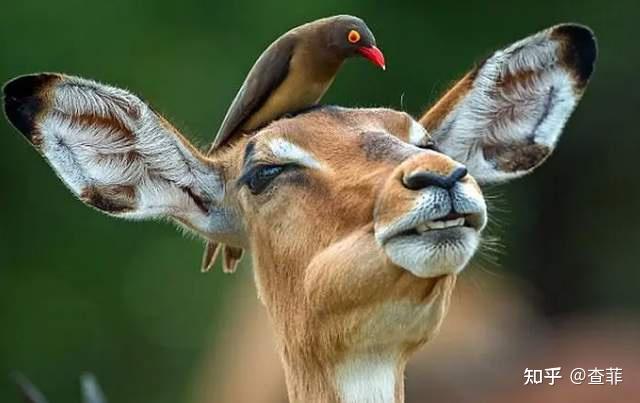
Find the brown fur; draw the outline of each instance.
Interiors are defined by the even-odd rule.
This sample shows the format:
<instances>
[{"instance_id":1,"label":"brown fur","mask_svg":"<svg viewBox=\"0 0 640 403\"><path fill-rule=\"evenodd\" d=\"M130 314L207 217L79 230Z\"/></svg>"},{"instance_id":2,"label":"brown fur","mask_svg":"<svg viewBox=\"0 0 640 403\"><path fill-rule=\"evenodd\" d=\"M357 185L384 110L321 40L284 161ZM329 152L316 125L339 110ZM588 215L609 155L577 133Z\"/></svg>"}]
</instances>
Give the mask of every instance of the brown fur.
<instances>
[{"instance_id":1,"label":"brown fur","mask_svg":"<svg viewBox=\"0 0 640 403\"><path fill-rule=\"evenodd\" d=\"M125 140L135 141L135 136L131 129L130 129L120 121L112 117L113 116L106 117L95 114L74 114L73 116L69 116L73 125L74 124L80 126L100 127L109 130L114 134L120 134ZM58 111L55 113L63 113Z\"/></svg>"},{"instance_id":2,"label":"brown fur","mask_svg":"<svg viewBox=\"0 0 640 403\"><path fill-rule=\"evenodd\" d=\"M471 88L473 84L473 80L477 71L477 68L468 73L440 98L439 101L432 106L425 112L419 122L430 132L440 125L449 113L468 92Z\"/></svg>"},{"instance_id":3,"label":"brown fur","mask_svg":"<svg viewBox=\"0 0 640 403\"><path fill-rule=\"evenodd\" d=\"M94 186L86 188L81 192L80 197L83 201L101 210L111 213L120 213L133 210L136 206L135 195L135 190L132 186L115 185L107 187L103 186L102 187Z\"/></svg>"},{"instance_id":4,"label":"brown fur","mask_svg":"<svg viewBox=\"0 0 640 403\"><path fill-rule=\"evenodd\" d=\"M531 144L527 145L515 145L510 149L503 147L488 147L484 150L486 158L491 159L496 158L496 162L499 168L507 172L524 171L538 165L551 154L551 149L546 146L538 144Z\"/></svg>"},{"instance_id":5,"label":"brown fur","mask_svg":"<svg viewBox=\"0 0 640 403\"><path fill-rule=\"evenodd\" d=\"M515 91L522 86L533 86L533 80L542 72L533 70L522 70L508 75L502 75L498 84L501 90L505 94L509 94Z\"/></svg>"},{"instance_id":6,"label":"brown fur","mask_svg":"<svg viewBox=\"0 0 640 403\"><path fill-rule=\"evenodd\" d=\"M272 154L268 144L275 139L284 139L311 153L322 165L321 169L302 169L282 174L264 194L252 195L243 187L227 185L227 198L244 217L253 258L259 295L266 307L276 332L280 354L283 359L291 401L339 402L339 396L335 384L335 368L357 350L371 348L382 353L393 350L398 356L396 373L402 374L407 357L436 332L444 316L454 282L452 277L420 279L390 262L374 238L373 220L390 220L406 213L415 194L402 185L402 174L417 169L447 174L459 165L446 156L433 152L420 152L401 141L407 139L411 121L406 114L387 110L335 110L328 108L275 122L251 138L254 148L252 158L269 164L280 163ZM232 184L242 172L247 137L211 158L216 165L223 167L227 183ZM398 327L409 331L387 332L384 323L388 320L384 308L396 303L419 312L397 322ZM383 195L393 203L376 211L376 203ZM402 376L398 375L396 388L397 402L402 400ZM441 307L432 312L427 302L433 300ZM400 139L394 143L387 132Z\"/></svg>"}]
</instances>

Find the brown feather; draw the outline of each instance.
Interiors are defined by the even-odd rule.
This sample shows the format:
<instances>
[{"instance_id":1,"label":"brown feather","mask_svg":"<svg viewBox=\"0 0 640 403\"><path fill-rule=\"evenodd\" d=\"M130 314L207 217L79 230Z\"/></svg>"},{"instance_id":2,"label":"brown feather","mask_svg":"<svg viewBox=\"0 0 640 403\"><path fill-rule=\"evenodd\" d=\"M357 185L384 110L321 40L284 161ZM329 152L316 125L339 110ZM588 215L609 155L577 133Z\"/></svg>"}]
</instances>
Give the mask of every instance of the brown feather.
<instances>
[{"instance_id":1,"label":"brown feather","mask_svg":"<svg viewBox=\"0 0 640 403\"><path fill-rule=\"evenodd\" d=\"M333 81L345 58L356 55L357 46L372 46L376 44L373 35L363 21L356 17L342 15L320 19L294 28L284 34L275 41L262 53L253 66L231 104L217 133L209 153L232 142L238 135L255 131L283 115L307 108L319 102ZM347 27L357 27L362 33L363 42L348 48L341 41L348 42L340 35L347 32Z\"/></svg>"}]
</instances>

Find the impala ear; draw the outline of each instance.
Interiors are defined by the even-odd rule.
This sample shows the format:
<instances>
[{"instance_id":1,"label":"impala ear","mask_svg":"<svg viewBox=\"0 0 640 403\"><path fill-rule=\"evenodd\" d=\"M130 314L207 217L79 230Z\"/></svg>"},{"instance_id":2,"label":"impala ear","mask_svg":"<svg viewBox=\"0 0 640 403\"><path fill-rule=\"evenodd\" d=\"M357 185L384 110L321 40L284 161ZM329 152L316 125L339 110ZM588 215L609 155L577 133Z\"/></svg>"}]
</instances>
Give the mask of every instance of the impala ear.
<instances>
[{"instance_id":1,"label":"impala ear","mask_svg":"<svg viewBox=\"0 0 640 403\"><path fill-rule=\"evenodd\" d=\"M9 120L43 156L66 185L84 203L113 216L135 219L170 217L208 237L231 236L237 229L231 215L219 205L224 190L221 173L215 163L205 157L196 149L170 124L139 98L127 91L75 77L47 73L19 77L7 83L4 89L4 109Z\"/></svg>"},{"instance_id":2,"label":"impala ear","mask_svg":"<svg viewBox=\"0 0 640 403\"><path fill-rule=\"evenodd\" d=\"M439 150L466 165L470 173L481 183L501 182L529 173L543 162L552 152L565 124L581 97L592 73L597 52L595 39L591 30L584 26L572 24L562 24L535 34L496 52L462 78L433 106L421 117L420 122L430 133Z\"/></svg>"}]
</instances>

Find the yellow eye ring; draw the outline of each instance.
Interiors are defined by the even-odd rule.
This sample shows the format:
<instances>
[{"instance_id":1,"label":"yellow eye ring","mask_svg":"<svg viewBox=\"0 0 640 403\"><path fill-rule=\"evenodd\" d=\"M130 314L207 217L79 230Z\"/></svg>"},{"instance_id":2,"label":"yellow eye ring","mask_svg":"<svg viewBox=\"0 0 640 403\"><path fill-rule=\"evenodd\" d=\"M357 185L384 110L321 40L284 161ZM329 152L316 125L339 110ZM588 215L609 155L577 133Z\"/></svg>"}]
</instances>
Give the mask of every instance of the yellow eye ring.
<instances>
[{"instance_id":1,"label":"yellow eye ring","mask_svg":"<svg viewBox=\"0 0 640 403\"><path fill-rule=\"evenodd\" d=\"M350 43L354 44L360 41L361 37L360 33L359 32L355 30L350 30L352 31L349 31L347 38Z\"/></svg>"}]
</instances>

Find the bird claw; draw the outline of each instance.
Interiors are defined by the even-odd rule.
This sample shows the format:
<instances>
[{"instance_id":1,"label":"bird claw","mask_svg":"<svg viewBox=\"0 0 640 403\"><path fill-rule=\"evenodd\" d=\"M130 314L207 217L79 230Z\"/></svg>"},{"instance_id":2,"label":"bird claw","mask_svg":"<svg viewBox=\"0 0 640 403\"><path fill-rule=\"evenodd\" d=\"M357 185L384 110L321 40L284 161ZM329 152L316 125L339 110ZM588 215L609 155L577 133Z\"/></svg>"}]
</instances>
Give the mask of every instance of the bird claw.
<instances>
[{"instance_id":1,"label":"bird claw","mask_svg":"<svg viewBox=\"0 0 640 403\"><path fill-rule=\"evenodd\" d=\"M223 245L212 241L207 241L205 248L205 250L202 261L201 268L201 272L204 273L209 272L212 268L215 262L220 250Z\"/></svg>"},{"instance_id":2,"label":"bird claw","mask_svg":"<svg viewBox=\"0 0 640 403\"><path fill-rule=\"evenodd\" d=\"M235 272L244 252L244 249L231 246L227 245L224 245L223 256L223 272L228 273L233 273Z\"/></svg>"},{"instance_id":3,"label":"bird claw","mask_svg":"<svg viewBox=\"0 0 640 403\"><path fill-rule=\"evenodd\" d=\"M244 249L210 241L208 241L206 245L201 267L201 272L205 273L210 271L214 266L216 259L222 249L223 260L222 267L224 273L234 273L244 253Z\"/></svg>"}]
</instances>

